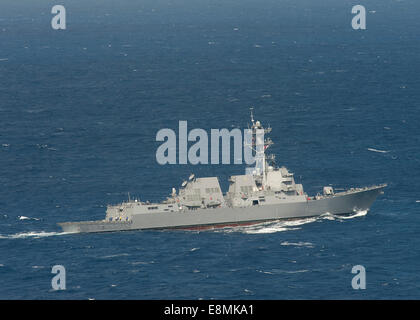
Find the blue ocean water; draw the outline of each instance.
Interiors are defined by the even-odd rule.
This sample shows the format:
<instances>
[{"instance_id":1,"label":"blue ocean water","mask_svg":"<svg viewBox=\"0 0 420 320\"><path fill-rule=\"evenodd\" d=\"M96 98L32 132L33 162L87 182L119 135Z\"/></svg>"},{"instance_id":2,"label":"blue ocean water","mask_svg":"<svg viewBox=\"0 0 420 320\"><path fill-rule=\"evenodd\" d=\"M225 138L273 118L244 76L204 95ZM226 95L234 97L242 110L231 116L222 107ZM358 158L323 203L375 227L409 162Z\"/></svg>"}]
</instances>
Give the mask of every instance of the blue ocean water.
<instances>
[{"instance_id":1,"label":"blue ocean water","mask_svg":"<svg viewBox=\"0 0 420 320\"><path fill-rule=\"evenodd\" d=\"M367 29L355 31L351 27L353 1L265 0L221 0L61 1L67 11L67 30L54 31L51 27L51 9L55 1L0 2L0 299L418 299L420 290L419 216L420 210L420 111L420 39L419 2L414 0L380 0L358 1L367 8ZM103 219L107 204L124 201L129 193L144 200L162 200L192 172L199 176L218 176L225 191L229 175L244 173L244 167L237 165L159 165L155 160L157 130L164 128L178 129L178 120L187 120L190 128L245 128L249 120L249 109L253 104L258 120L272 125L273 153L277 154L277 162L288 167L310 195L330 184L338 189L387 182L388 186L367 214L344 219L330 216L214 231L146 231L98 234L62 234L56 222ZM67 290L55 291L51 289L51 267L62 264L66 268ZM366 290L354 290L351 285L353 265L363 265L366 269Z\"/></svg>"}]
</instances>

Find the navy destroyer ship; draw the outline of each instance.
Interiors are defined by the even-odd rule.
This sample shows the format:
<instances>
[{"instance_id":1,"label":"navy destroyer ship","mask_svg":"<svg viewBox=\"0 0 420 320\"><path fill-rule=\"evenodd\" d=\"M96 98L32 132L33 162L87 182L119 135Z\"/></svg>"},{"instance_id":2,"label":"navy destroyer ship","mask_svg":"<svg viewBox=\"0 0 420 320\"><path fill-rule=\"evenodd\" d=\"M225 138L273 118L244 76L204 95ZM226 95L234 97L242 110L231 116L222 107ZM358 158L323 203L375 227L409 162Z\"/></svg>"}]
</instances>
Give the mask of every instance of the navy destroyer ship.
<instances>
[{"instance_id":1,"label":"navy destroyer ship","mask_svg":"<svg viewBox=\"0 0 420 320\"><path fill-rule=\"evenodd\" d=\"M344 215L369 210L371 206L379 194L383 193L386 184L360 188L352 188L346 191L336 193L331 186L325 186L321 192L314 196L309 196L304 190L302 185L295 183L294 175L286 167L276 167L273 162L274 156L265 155L268 147L273 143L271 139L261 138L256 132L263 130L264 134L271 133L271 127L264 128L260 121L255 121L251 110L251 122L252 142L250 146L255 152L255 167L247 168L246 174L231 176L229 180L230 184L227 192L223 195L217 177L196 177L192 173L188 180L184 181L178 191L174 187L170 196L165 200L159 203L144 202L137 200L129 200L120 204L107 206L105 219L96 221L69 222L57 223L66 232L106 232L151 229L204 229L248 225L284 219L295 219L318 216L328 213L335 215Z\"/></svg>"}]
</instances>

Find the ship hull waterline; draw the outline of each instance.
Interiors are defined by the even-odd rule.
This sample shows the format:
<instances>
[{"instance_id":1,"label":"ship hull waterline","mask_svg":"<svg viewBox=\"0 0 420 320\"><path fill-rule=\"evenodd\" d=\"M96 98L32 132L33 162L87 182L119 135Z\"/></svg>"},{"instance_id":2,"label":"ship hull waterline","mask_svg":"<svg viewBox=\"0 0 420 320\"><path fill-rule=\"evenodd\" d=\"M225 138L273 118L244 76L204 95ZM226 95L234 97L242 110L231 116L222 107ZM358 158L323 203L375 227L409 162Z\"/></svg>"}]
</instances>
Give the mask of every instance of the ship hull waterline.
<instances>
[{"instance_id":1,"label":"ship hull waterline","mask_svg":"<svg viewBox=\"0 0 420 320\"><path fill-rule=\"evenodd\" d=\"M347 192L329 197L322 198L317 200L310 200L298 202L286 202L281 204L269 205L258 205L250 207L229 207L210 209L201 209L176 212L168 212L141 214L135 214L130 221L108 221L104 220L75 222L66 222L58 224L64 232L75 233L109 232L122 231L156 229L208 229L262 223L270 221L296 219L320 216L327 213L335 215L343 215L361 211L369 210L371 206L379 194L383 193L384 184L352 192Z\"/></svg>"}]
</instances>

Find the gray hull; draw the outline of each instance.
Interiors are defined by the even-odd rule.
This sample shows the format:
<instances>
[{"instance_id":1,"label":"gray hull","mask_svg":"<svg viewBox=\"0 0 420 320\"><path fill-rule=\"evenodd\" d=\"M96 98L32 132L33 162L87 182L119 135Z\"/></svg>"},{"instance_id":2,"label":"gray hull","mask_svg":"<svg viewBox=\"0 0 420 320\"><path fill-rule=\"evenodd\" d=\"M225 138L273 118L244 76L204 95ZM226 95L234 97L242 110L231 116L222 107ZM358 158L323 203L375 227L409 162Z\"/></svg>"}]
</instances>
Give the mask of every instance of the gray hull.
<instances>
[{"instance_id":1,"label":"gray hull","mask_svg":"<svg viewBox=\"0 0 420 320\"><path fill-rule=\"evenodd\" d=\"M103 220L97 221L71 222L59 223L64 232L103 232L137 230L152 229L161 229L176 228L187 229L191 228L195 229L243 225L268 221L284 219L294 219L317 216L328 213L337 215L369 210L371 206L379 194L383 193L384 184L364 189L344 192L328 197L322 197L316 200L314 199L302 201L286 201L283 203L271 205L259 205L244 207L226 207L210 209L202 209L174 212L160 212L136 214L132 216L131 221L109 221Z\"/></svg>"}]
</instances>

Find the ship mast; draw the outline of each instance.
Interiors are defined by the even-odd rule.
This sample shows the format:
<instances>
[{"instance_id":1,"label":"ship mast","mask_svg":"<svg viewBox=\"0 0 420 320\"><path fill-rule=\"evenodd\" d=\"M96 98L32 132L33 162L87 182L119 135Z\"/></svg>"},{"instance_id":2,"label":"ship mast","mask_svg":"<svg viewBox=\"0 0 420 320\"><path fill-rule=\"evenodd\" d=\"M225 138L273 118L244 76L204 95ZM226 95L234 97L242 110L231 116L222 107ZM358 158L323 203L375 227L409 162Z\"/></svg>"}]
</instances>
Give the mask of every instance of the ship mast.
<instances>
[{"instance_id":1,"label":"ship mast","mask_svg":"<svg viewBox=\"0 0 420 320\"><path fill-rule=\"evenodd\" d=\"M260 121L255 121L253 114L253 107L250 108L252 127L251 125L252 135L252 142L250 146L255 153L255 168L246 168L246 174L252 174L257 182L265 189L266 183L266 177L267 163L266 156L265 152L268 147L273 144L272 139L265 139L264 135L271 132L271 127L265 128L261 125Z\"/></svg>"}]
</instances>

